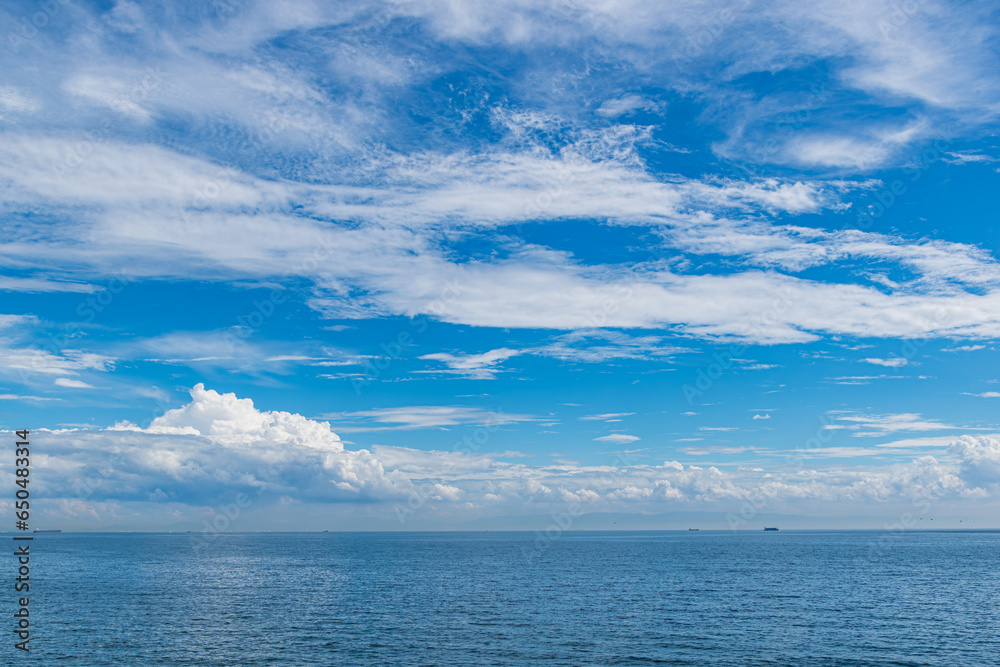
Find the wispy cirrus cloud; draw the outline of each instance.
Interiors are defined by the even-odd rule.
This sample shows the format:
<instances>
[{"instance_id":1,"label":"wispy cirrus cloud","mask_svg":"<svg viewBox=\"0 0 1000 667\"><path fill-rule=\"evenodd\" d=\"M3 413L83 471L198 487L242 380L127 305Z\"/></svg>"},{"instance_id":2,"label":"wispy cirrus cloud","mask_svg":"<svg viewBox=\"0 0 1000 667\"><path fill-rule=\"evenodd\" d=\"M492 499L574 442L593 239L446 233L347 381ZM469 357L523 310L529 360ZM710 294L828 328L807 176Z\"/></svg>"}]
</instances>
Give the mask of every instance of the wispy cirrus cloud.
<instances>
[{"instance_id":1,"label":"wispy cirrus cloud","mask_svg":"<svg viewBox=\"0 0 1000 667\"><path fill-rule=\"evenodd\" d=\"M597 421L614 422L621 421L621 418L630 416L636 414L633 412L629 412L625 413L611 413L588 415L578 418L583 421Z\"/></svg>"},{"instance_id":2,"label":"wispy cirrus cloud","mask_svg":"<svg viewBox=\"0 0 1000 667\"><path fill-rule=\"evenodd\" d=\"M57 378L53 383L57 386L67 388L90 389L96 388L94 386L82 381L69 378Z\"/></svg>"},{"instance_id":3,"label":"wispy cirrus cloud","mask_svg":"<svg viewBox=\"0 0 1000 667\"><path fill-rule=\"evenodd\" d=\"M432 353L417 357L422 360L443 362L448 368L443 370L416 371L420 372L456 374L469 379L494 379L497 373L503 371L498 366L510 358L526 355L548 357L564 361L588 363L603 363L616 360L666 358L688 350L684 348L665 344L662 337L654 336L632 336L620 332L595 330L581 330L558 336L543 344L520 349L500 348L479 354Z\"/></svg>"},{"instance_id":4,"label":"wispy cirrus cloud","mask_svg":"<svg viewBox=\"0 0 1000 667\"><path fill-rule=\"evenodd\" d=\"M641 440L636 436L628 434L610 434L594 438L595 441L604 442L615 444L627 444Z\"/></svg>"},{"instance_id":5,"label":"wispy cirrus cloud","mask_svg":"<svg viewBox=\"0 0 1000 667\"><path fill-rule=\"evenodd\" d=\"M530 415L509 413L465 406L404 406L406 407L382 408L364 411L325 414L322 418L336 421L340 424L339 431L346 433L422 429L436 429L467 425L498 427L502 425L528 421L539 421L538 417Z\"/></svg>"},{"instance_id":6,"label":"wispy cirrus cloud","mask_svg":"<svg viewBox=\"0 0 1000 667\"><path fill-rule=\"evenodd\" d=\"M863 362L884 367L897 368L911 365L911 361L902 357L895 357L893 358L866 358L860 360Z\"/></svg>"},{"instance_id":7,"label":"wispy cirrus cloud","mask_svg":"<svg viewBox=\"0 0 1000 667\"><path fill-rule=\"evenodd\" d=\"M480 354L458 355L447 353L433 353L420 356L420 360L438 361L444 363L448 370L436 372L445 372L460 375L472 379L493 379L499 370L497 366L505 360L524 353L521 351L504 348L500 348Z\"/></svg>"},{"instance_id":8,"label":"wispy cirrus cloud","mask_svg":"<svg viewBox=\"0 0 1000 667\"><path fill-rule=\"evenodd\" d=\"M912 413L884 414L880 415L862 414L835 414L833 418L833 423L826 424L823 428L829 430L846 429L852 431L851 435L855 437L879 437L898 432L940 431L945 430L958 431L971 429L972 427L957 426L936 420L923 418L920 414Z\"/></svg>"}]
</instances>

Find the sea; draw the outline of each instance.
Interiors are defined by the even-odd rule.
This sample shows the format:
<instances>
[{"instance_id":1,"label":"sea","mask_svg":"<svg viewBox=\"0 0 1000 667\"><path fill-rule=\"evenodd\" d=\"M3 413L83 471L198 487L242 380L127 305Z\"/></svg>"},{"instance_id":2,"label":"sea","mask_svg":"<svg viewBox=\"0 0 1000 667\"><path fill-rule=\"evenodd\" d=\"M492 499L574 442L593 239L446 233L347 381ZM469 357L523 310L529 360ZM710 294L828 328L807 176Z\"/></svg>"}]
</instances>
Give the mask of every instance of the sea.
<instances>
[{"instance_id":1,"label":"sea","mask_svg":"<svg viewBox=\"0 0 1000 667\"><path fill-rule=\"evenodd\" d=\"M4 663L84 666L387 665L1000 665L1000 532L781 531L300 533L38 534L31 546L30 653L13 649L14 584L8 585Z\"/></svg>"}]
</instances>

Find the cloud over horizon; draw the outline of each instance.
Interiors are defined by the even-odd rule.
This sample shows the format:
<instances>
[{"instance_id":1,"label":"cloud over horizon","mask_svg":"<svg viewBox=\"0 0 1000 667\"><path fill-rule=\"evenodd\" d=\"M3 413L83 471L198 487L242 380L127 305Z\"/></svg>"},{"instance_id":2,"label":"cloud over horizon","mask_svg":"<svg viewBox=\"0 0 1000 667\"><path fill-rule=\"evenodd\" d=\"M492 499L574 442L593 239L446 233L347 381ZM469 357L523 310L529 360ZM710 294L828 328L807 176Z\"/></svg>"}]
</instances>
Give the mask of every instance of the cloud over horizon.
<instances>
[{"instance_id":1,"label":"cloud over horizon","mask_svg":"<svg viewBox=\"0 0 1000 667\"><path fill-rule=\"evenodd\" d=\"M994 225L1000 113L1000 10L988 2L862 0L713 4L678 0L668 10L639 1L458 3L442 0L365 0L347 6L304 1L207 3L63 2L45 26L23 30L35 9L5 4L0 117L0 429L30 428L50 443L45 472L68 489L113 454L120 455L85 501L92 525L168 525L254 493L254 511L276 518L279 505L310 521L334 506L363 526L403 502L439 519L549 513L576 501L595 512L737 507L758 497L793 512L882 507L931 490L984 517L995 496L993 452L996 338L1000 338L1000 247Z\"/></svg>"},{"instance_id":2,"label":"cloud over horizon","mask_svg":"<svg viewBox=\"0 0 1000 667\"><path fill-rule=\"evenodd\" d=\"M640 464L621 451L608 465L533 464L517 452L487 453L456 445L450 451L378 446L368 449L347 449L328 424L286 412L257 410L252 401L198 386L191 389L191 402L154 419L146 429L124 421L106 429L38 431L33 436L46 453L35 458L46 471L41 503L49 520L96 528L117 524L122 506L171 507L174 516L201 515L240 497L251 499L261 512L283 512L282 499L313 505L365 501L372 515L386 522L406 503L423 493L427 516L474 518L557 510L568 503L579 503L584 512L637 512L674 510L731 511L750 501L780 508L799 502L855 504L907 502L914 494L937 501L970 497L996 499L1000 489L1000 441L994 436L960 436L938 450L937 456L922 454L907 461L853 471L839 466L802 465L794 454L767 470L722 471L715 467L666 461L659 465ZM640 440L632 435L610 434L594 440L621 446Z\"/></svg>"}]
</instances>

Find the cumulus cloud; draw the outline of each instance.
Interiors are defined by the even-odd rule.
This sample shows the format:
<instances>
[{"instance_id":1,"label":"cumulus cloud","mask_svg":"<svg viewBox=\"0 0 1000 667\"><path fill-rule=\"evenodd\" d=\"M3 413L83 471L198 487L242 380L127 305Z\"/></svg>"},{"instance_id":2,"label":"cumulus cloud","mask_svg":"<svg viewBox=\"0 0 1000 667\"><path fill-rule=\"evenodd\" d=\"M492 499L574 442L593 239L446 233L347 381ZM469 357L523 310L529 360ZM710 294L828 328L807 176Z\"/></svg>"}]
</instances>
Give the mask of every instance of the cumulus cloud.
<instances>
[{"instance_id":1,"label":"cumulus cloud","mask_svg":"<svg viewBox=\"0 0 1000 667\"><path fill-rule=\"evenodd\" d=\"M65 452L83 454L70 457L75 467L83 467L87 453L99 460L105 457L86 450L105 438L122 462L119 470L124 492L140 493L142 485L154 484L172 499L195 502L234 491L288 493L300 499L339 501L354 499L399 497L410 489L406 476L387 470L368 450L348 451L326 422L318 422L293 413L258 410L250 399L239 399L233 394L220 394L199 384L191 390L191 402L157 417L144 429L124 421L101 433L71 431L55 432L48 436Z\"/></svg>"},{"instance_id":2,"label":"cumulus cloud","mask_svg":"<svg viewBox=\"0 0 1000 667\"><path fill-rule=\"evenodd\" d=\"M949 448L949 453L953 455L958 459L960 468L960 476L971 486L996 490L1000 484L1000 439L987 436L966 436L959 437Z\"/></svg>"}]
</instances>

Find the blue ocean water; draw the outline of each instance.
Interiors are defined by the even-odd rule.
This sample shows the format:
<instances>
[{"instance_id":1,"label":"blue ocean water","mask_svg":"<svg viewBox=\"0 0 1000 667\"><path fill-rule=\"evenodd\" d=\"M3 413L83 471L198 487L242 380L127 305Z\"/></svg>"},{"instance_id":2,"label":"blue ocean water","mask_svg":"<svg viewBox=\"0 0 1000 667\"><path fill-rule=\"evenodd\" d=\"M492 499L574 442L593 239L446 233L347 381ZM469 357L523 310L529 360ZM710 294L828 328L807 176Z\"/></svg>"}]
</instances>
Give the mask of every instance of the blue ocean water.
<instances>
[{"instance_id":1,"label":"blue ocean water","mask_svg":"<svg viewBox=\"0 0 1000 667\"><path fill-rule=\"evenodd\" d=\"M911 532L892 536L879 531L700 532L566 532L545 540L532 533L353 533L227 534L209 539L199 534L39 534L33 545L31 602L33 635L28 663L59 665L984 665L1000 665L1000 532ZM23 662L7 632L5 663Z\"/></svg>"}]
</instances>

